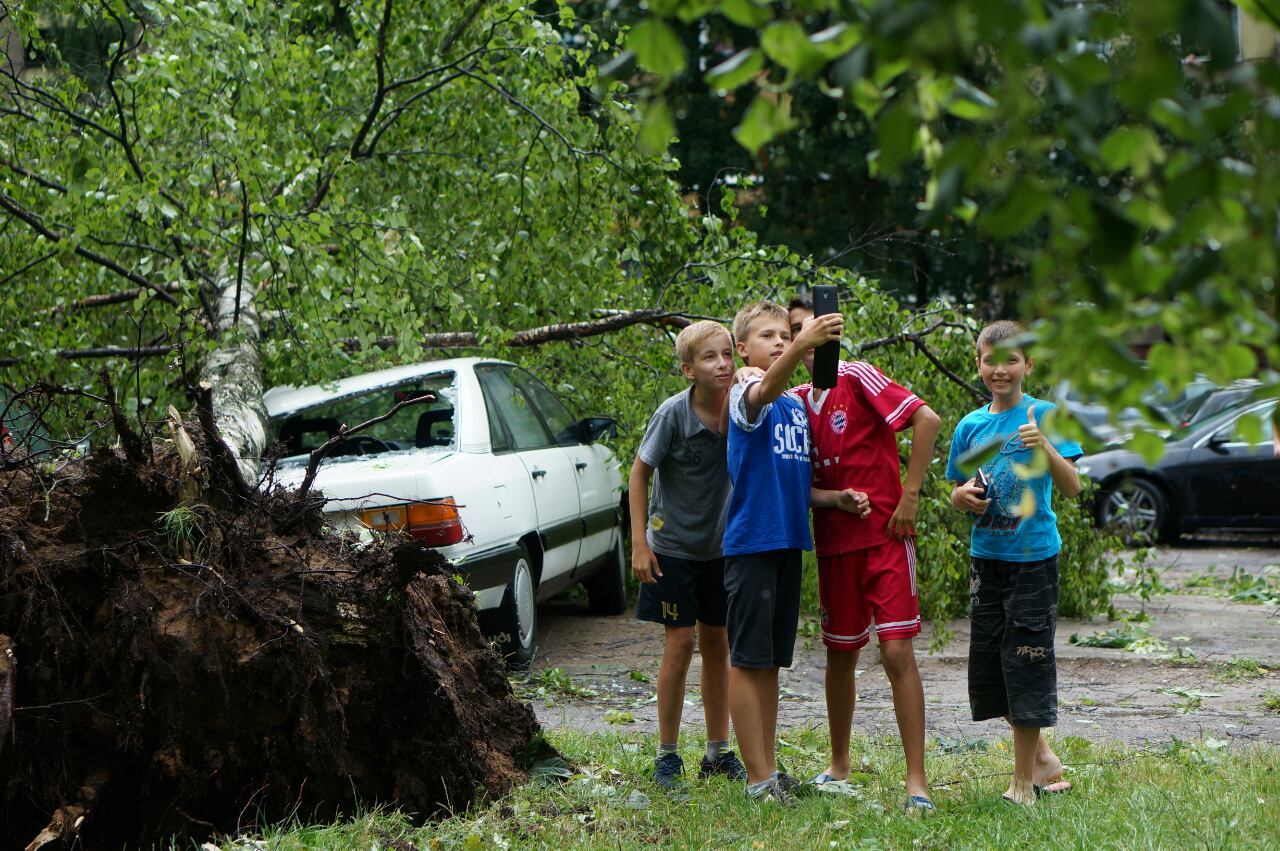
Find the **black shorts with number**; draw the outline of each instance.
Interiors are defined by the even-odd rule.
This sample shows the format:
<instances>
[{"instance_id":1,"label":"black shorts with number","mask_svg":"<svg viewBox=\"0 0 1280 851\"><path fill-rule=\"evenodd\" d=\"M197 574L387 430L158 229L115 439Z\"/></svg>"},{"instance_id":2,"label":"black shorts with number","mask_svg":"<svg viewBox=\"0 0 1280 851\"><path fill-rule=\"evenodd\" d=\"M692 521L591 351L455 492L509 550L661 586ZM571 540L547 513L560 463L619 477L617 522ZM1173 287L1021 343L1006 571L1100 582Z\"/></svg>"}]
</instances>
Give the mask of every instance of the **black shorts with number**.
<instances>
[{"instance_id":1,"label":"black shorts with number","mask_svg":"<svg viewBox=\"0 0 1280 851\"><path fill-rule=\"evenodd\" d=\"M732 667L762 669L791 666L798 623L801 591L802 554L799 549L786 549L726 557L725 585L729 596L728 634Z\"/></svg>"},{"instance_id":2,"label":"black shorts with number","mask_svg":"<svg viewBox=\"0 0 1280 851\"><path fill-rule=\"evenodd\" d=\"M724 581L724 558L696 561L655 553L662 575L652 584L642 582L637 600L636 615L638 619L678 627L691 627L698 621L711 626L725 626L727 602Z\"/></svg>"},{"instance_id":3,"label":"black shorts with number","mask_svg":"<svg viewBox=\"0 0 1280 851\"><path fill-rule=\"evenodd\" d=\"M1054 644L1057 616L1059 583L1058 556L1035 562L1013 562L973 557L971 561L971 632L968 671L968 685L973 721L1007 717L1013 725L1025 727L1053 727L1057 720L1057 682Z\"/></svg>"}]
</instances>

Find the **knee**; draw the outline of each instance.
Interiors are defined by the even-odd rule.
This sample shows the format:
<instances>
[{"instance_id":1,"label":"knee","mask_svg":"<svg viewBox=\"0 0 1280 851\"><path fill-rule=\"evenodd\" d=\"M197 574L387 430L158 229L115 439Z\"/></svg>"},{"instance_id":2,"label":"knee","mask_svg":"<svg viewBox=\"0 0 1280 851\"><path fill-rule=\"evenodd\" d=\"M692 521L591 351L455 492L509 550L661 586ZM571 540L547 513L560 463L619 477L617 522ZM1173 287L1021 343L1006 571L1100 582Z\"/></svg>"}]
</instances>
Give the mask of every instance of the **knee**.
<instances>
[{"instance_id":1,"label":"knee","mask_svg":"<svg viewBox=\"0 0 1280 851\"><path fill-rule=\"evenodd\" d=\"M680 661L687 664L692 656L695 640L693 627L668 627L666 636L664 651L664 656L675 661Z\"/></svg>"},{"instance_id":2,"label":"knee","mask_svg":"<svg viewBox=\"0 0 1280 851\"><path fill-rule=\"evenodd\" d=\"M892 680L913 675L917 670L913 647L909 640L894 640L885 642L880 647L882 664L888 677Z\"/></svg>"},{"instance_id":3,"label":"knee","mask_svg":"<svg viewBox=\"0 0 1280 851\"><path fill-rule=\"evenodd\" d=\"M722 661L727 659L729 654L729 647L727 633L727 629L723 627L711 627L699 624L698 631L698 645L700 654L707 660L714 661Z\"/></svg>"},{"instance_id":4,"label":"knee","mask_svg":"<svg viewBox=\"0 0 1280 851\"><path fill-rule=\"evenodd\" d=\"M828 670L840 673L850 673L855 670L859 655L859 649L848 651L828 648L826 656Z\"/></svg>"}]
</instances>

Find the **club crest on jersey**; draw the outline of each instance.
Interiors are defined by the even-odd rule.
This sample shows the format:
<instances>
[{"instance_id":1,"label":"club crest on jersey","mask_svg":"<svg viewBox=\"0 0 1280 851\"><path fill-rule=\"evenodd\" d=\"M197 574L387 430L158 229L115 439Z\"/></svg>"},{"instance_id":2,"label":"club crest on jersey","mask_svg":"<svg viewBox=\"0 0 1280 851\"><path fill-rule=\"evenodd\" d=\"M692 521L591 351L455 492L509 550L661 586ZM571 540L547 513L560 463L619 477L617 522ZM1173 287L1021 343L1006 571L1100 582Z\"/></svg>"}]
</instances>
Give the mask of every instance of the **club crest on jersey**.
<instances>
[{"instance_id":1,"label":"club crest on jersey","mask_svg":"<svg viewBox=\"0 0 1280 851\"><path fill-rule=\"evenodd\" d=\"M832 431L837 434L843 434L847 426L847 415L844 409L837 409L830 414L829 423Z\"/></svg>"},{"instance_id":2,"label":"club crest on jersey","mask_svg":"<svg viewBox=\"0 0 1280 851\"><path fill-rule=\"evenodd\" d=\"M807 414L805 414L803 410L796 410L794 409L790 412L793 420L793 424L797 426L803 426L807 425Z\"/></svg>"}]
</instances>

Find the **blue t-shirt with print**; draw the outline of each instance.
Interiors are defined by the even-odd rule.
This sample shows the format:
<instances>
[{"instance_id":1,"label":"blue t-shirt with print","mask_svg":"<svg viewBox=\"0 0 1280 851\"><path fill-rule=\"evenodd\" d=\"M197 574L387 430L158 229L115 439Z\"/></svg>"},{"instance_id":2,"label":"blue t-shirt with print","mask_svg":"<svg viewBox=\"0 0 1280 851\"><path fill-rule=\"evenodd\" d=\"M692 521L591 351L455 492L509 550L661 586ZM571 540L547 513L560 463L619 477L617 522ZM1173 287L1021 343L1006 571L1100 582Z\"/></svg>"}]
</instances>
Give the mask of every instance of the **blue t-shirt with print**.
<instances>
[{"instance_id":1,"label":"blue t-shirt with print","mask_svg":"<svg viewBox=\"0 0 1280 851\"><path fill-rule=\"evenodd\" d=\"M1052 480L1048 472L1029 479L1019 478L1014 465L1031 465L1033 453L1017 437L1019 427L1028 423L1028 408L1034 405L1035 420L1050 438L1051 443L1064 458L1072 460L1083 455L1082 448L1074 441L1058 439L1049 434L1046 421L1056 408L1055 404L1024 395L1020 403L1008 411L996 415L984 407L970 413L958 424L952 441L946 474L948 479L962 484L973 476L960 470L959 459L982 447L999 443L997 454L981 466L990 481L991 502L984 514L975 516L971 537L970 552L975 557L1017 562L1030 562L1049 558L1060 551L1061 541L1051 503Z\"/></svg>"},{"instance_id":2,"label":"blue t-shirt with print","mask_svg":"<svg viewBox=\"0 0 1280 851\"><path fill-rule=\"evenodd\" d=\"M723 542L724 556L743 555L781 549L812 549L809 516L811 469L809 424L803 403L789 392L763 407L753 422L747 418L744 395L751 383L735 385L730 392L730 425L727 445L729 474L733 484Z\"/></svg>"}]
</instances>

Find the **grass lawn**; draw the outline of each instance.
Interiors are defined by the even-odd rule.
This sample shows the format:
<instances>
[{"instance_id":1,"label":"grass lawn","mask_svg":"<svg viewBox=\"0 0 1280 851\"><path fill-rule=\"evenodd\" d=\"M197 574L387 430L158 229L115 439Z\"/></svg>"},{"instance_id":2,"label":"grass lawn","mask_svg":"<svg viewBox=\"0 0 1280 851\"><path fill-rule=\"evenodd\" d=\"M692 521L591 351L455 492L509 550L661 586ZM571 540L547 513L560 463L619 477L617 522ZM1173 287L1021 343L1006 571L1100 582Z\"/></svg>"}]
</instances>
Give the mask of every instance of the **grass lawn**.
<instances>
[{"instance_id":1,"label":"grass lawn","mask_svg":"<svg viewBox=\"0 0 1280 851\"><path fill-rule=\"evenodd\" d=\"M902 816L901 754L894 739L854 739L855 780L861 793L858 798L821 796L803 799L790 808L749 803L739 784L689 779L684 797L663 796L649 780L655 740L624 731L586 735L558 731L549 737L579 772L563 783L533 783L467 813L415 829L401 814L372 813L327 826L296 826L269 831L258 845L243 838L223 843L222 849L412 849L728 847L739 848L1046 848L1061 849L1280 848L1280 750L1273 746L1227 747L1226 742L1208 738L1137 749L1068 737L1054 741L1075 788L1068 794L1043 798L1035 808L1022 809L1000 799L1013 765L1009 742L929 741L928 767L939 812L925 820ZM806 779L825 765L825 732L791 731L780 746L780 759L795 775ZM681 753L696 776L699 744L690 737Z\"/></svg>"}]
</instances>

